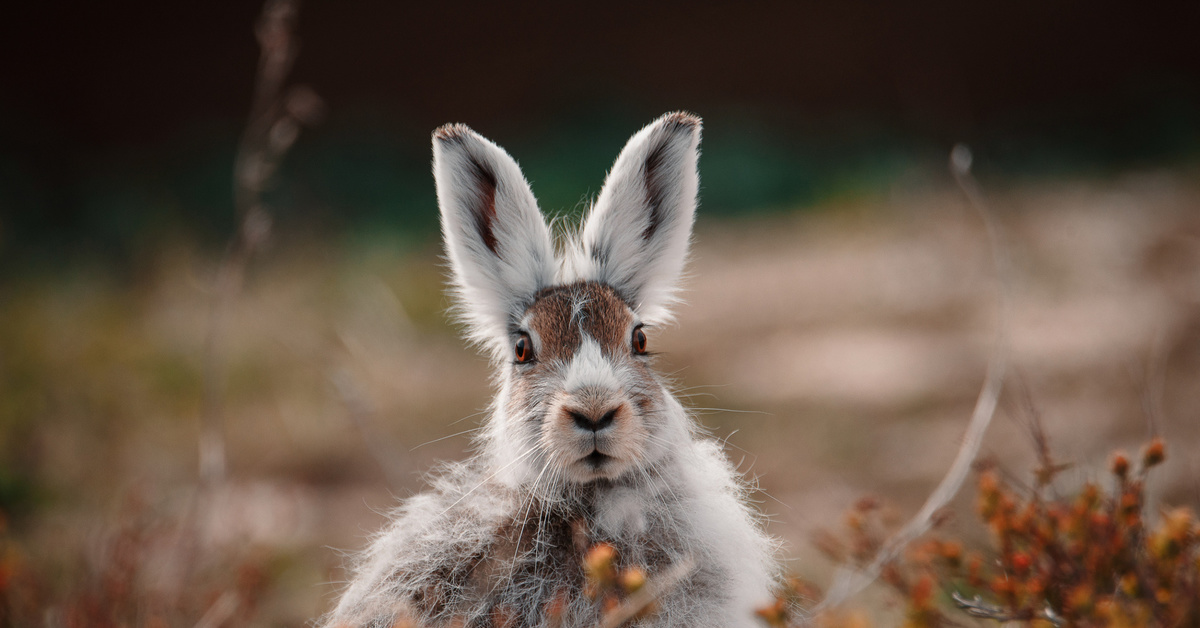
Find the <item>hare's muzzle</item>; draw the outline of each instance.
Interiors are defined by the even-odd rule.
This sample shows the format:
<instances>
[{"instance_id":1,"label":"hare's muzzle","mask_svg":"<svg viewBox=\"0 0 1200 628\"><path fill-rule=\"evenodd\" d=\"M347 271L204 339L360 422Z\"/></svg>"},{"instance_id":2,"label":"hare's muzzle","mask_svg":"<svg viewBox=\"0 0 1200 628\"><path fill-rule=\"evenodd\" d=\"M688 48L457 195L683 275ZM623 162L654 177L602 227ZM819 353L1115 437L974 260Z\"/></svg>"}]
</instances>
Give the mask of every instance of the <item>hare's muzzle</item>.
<instances>
[{"instance_id":1,"label":"hare's muzzle","mask_svg":"<svg viewBox=\"0 0 1200 628\"><path fill-rule=\"evenodd\" d=\"M613 426L619 415L628 413L627 404L622 403L606 409L588 408L564 408L563 410L570 418L576 428L586 433L596 433L604 431Z\"/></svg>"},{"instance_id":2,"label":"hare's muzzle","mask_svg":"<svg viewBox=\"0 0 1200 628\"><path fill-rule=\"evenodd\" d=\"M598 418L580 412L569 410L567 411L573 420L576 427L584 431L599 432L611 426L617 411L614 409L608 411Z\"/></svg>"},{"instance_id":3,"label":"hare's muzzle","mask_svg":"<svg viewBox=\"0 0 1200 628\"><path fill-rule=\"evenodd\" d=\"M559 407L560 420L565 424L571 425L579 432L586 436L612 431L618 423L627 422L631 414L630 405L623 394L606 388L589 386L568 394Z\"/></svg>"},{"instance_id":4,"label":"hare's muzzle","mask_svg":"<svg viewBox=\"0 0 1200 628\"><path fill-rule=\"evenodd\" d=\"M563 393L551 411L547 428L554 450L565 454L562 459L566 466L575 468L575 473L583 473L576 479L587 480L618 475L630 464L635 462L640 448L636 443L638 417L627 396L622 392L606 388L590 387L584 389Z\"/></svg>"}]
</instances>

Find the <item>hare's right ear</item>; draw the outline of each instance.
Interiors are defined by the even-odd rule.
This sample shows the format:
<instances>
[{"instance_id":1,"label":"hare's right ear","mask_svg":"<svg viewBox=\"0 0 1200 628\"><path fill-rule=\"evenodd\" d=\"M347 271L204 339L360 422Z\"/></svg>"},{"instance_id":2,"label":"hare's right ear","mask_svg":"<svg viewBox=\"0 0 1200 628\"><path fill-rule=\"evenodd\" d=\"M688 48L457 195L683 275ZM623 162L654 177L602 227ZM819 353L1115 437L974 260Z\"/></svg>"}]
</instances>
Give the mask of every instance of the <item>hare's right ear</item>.
<instances>
[{"instance_id":1,"label":"hare's right ear","mask_svg":"<svg viewBox=\"0 0 1200 628\"><path fill-rule=\"evenodd\" d=\"M492 350L494 357L499 358L508 350L509 336L538 291L552 284L557 266L549 230L538 209L536 201L516 162L503 150L464 125L452 124L437 129L433 135L433 166L445 245L452 270L458 309L468 325L468 338Z\"/></svg>"},{"instance_id":2,"label":"hare's right ear","mask_svg":"<svg viewBox=\"0 0 1200 628\"><path fill-rule=\"evenodd\" d=\"M578 278L598 281L614 288L646 322L660 322L670 318L670 306L675 300L676 287L686 259L695 211L698 187L697 164L701 125L700 118L683 111L663 116L634 135L617 158L585 223L574 256L569 259L571 274Z\"/></svg>"}]
</instances>

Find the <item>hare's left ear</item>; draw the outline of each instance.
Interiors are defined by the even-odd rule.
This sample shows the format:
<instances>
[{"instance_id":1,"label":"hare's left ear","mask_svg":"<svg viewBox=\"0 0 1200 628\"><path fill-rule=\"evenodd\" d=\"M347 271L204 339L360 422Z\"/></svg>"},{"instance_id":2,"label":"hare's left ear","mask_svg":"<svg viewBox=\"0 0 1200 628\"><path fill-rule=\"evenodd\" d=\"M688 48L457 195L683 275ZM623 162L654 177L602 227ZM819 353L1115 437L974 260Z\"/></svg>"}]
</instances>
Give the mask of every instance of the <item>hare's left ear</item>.
<instances>
[{"instance_id":1,"label":"hare's left ear","mask_svg":"<svg viewBox=\"0 0 1200 628\"><path fill-rule=\"evenodd\" d=\"M670 317L669 307L675 300L674 296L687 254L695 211L698 188L697 162L701 120L694 115L680 112L663 116L634 135L618 157L584 226L573 263L575 276L610 284L645 321L663 321Z\"/></svg>"},{"instance_id":2,"label":"hare's left ear","mask_svg":"<svg viewBox=\"0 0 1200 628\"><path fill-rule=\"evenodd\" d=\"M470 339L490 349L497 359L507 351L512 331L538 291L552 284L557 268L550 232L538 208L537 203L517 163L503 150L464 125L453 124L441 127L433 134L433 166L446 249L452 271L458 310L467 323Z\"/></svg>"}]
</instances>

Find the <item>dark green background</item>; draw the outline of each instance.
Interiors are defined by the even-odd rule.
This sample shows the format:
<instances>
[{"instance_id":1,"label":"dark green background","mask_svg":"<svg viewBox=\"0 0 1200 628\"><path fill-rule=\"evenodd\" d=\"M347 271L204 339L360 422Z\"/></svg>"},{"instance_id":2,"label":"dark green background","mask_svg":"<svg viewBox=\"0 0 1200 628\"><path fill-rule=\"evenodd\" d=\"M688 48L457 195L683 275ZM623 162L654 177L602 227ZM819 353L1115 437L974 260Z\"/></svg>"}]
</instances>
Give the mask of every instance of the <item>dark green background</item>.
<instances>
[{"instance_id":1,"label":"dark green background","mask_svg":"<svg viewBox=\"0 0 1200 628\"><path fill-rule=\"evenodd\" d=\"M971 143L983 178L1105 176L1119 170L1193 163L1200 152L1200 46L1194 44L1200 5L1020 1L988 4L926 1L901 3L586 4L535 2L516 8L480 3L310 2L301 6L301 52L292 78L315 88L329 107L323 124L302 134L271 193L277 227L328 238L385 232L424 239L437 223L428 160L428 132L446 121L464 121L506 147L521 162L547 212L574 212L596 189L629 134L664 111L689 108L705 118L702 170L704 212L714 214L793 209L840 197L876 194L894 185L937 181L950 146L959 141ZM235 146L249 104L257 54L252 27L260 6L255 2L162 3L131 1L110 3L25 3L0 23L4 85L0 92L0 257L9 271L88 258L127 264L166 238L186 238L218 249L233 228L230 176Z\"/></svg>"}]
</instances>

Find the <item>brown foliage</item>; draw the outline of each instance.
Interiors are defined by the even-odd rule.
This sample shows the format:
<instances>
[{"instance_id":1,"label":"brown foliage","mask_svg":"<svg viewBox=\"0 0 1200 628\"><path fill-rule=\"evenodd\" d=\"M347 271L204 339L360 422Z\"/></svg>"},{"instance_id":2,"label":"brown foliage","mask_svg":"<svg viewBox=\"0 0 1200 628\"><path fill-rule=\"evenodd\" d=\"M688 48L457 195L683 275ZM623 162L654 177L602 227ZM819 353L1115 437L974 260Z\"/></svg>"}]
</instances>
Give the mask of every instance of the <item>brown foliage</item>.
<instances>
[{"instance_id":1,"label":"brown foliage","mask_svg":"<svg viewBox=\"0 0 1200 628\"><path fill-rule=\"evenodd\" d=\"M1148 472L1166 459L1166 444L1157 437L1145 446L1135 471L1127 455L1118 451L1112 457L1113 490L1106 491L1094 481L1086 484L1072 497L1046 498L1044 489L1058 469L1043 464L1035 473L1037 488L1022 490L1013 487L992 466L981 469L977 482L977 513L990 532L991 547L966 550L963 541L938 535L914 544L904 556L885 565L880 577L905 603L905 626L955 626L960 611L974 617L1042 626L1200 626L1200 526L1193 511L1185 507L1164 510L1153 525L1146 520L1144 488ZM862 500L846 514L844 534L820 533L816 546L835 562L868 563L887 536L875 500ZM793 609L804 608L803 600L812 600L811 585L795 581L776 603L758 612L769 626L794 626L809 620L816 625L851 625L849 618L827 612L817 617L804 617Z\"/></svg>"}]
</instances>

